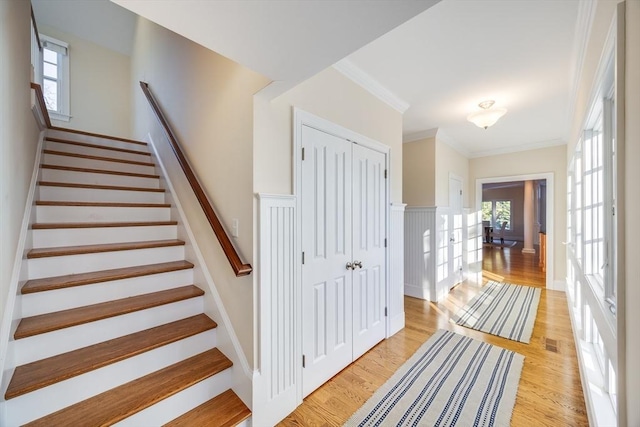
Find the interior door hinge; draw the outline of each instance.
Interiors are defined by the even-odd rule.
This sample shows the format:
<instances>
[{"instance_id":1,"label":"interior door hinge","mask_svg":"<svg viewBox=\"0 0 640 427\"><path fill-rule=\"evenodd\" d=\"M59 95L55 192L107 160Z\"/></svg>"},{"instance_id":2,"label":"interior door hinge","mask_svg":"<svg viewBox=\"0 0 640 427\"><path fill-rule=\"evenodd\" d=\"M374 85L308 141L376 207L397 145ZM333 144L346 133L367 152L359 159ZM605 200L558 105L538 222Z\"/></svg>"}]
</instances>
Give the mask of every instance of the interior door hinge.
<instances>
[{"instance_id":1,"label":"interior door hinge","mask_svg":"<svg viewBox=\"0 0 640 427\"><path fill-rule=\"evenodd\" d=\"M387 245L387 238L385 238L384 241L384 246L386 249Z\"/></svg>"},{"instance_id":2,"label":"interior door hinge","mask_svg":"<svg viewBox=\"0 0 640 427\"><path fill-rule=\"evenodd\" d=\"M461 189L459 193L461 196L463 193Z\"/></svg>"},{"instance_id":3,"label":"interior door hinge","mask_svg":"<svg viewBox=\"0 0 640 427\"><path fill-rule=\"evenodd\" d=\"M384 312L385 317L389 316L388 315L388 310L386 306Z\"/></svg>"},{"instance_id":4,"label":"interior door hinge","mask_svg":"<svg viewBox=\"0 0 640 427\"><path fill-rule=\"evenodd\" d=\"M305 361L306 363L305 355L303 355L302 358L302 367L305 368Z\"/></svg>"},{"instance_id":5,"label":"interior door hinge","mask_svg":"<svg viewBox=\"0 0 640 427\"><path fill-rule=\"evenodd\" d=\"M305 159L305 149L306 148L302 147L302 161L306 160Z\"/></svg>"},{"instance_id":6,"label":"interior door hinge","mask_svg":"<svg viewBox=\"0 0 640 427\"><path fill-rule=\"evenodd\" d=\"M302 255L302 264L306 263L305 262L305 253L303 250Z\"/></svg>"},{"instance_id":7,"label":"interior door hinge","mask_svg":"<svg viewBox=\"0 0 640 427\"><path fill-rule=\"evenodd\" d=\"M387 169L385 169L384 172L384 178L387 179Z\"/></svg>"}]
</instances>

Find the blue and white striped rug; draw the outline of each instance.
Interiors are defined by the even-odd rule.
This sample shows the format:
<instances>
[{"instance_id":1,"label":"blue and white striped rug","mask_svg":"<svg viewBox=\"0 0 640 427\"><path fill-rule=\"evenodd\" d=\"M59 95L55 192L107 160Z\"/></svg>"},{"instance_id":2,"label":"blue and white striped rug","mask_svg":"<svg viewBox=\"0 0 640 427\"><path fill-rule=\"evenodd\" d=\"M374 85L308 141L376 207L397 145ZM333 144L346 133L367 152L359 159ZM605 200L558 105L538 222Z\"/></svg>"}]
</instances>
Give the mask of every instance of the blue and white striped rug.
<instances>
[{"instance_id":1,"label":"blue and white striped rug","mask_svg":"<svg viewBox=\"0 0 640 427\"><path fill-rule=\"evenodd\" d=\"M438 330L346 423L346 427L383 426L509 426L524 359L520 354L445 330Z\"/></svg>"},{"instance_id":2,"label":"blue and white striped rug","mask_svg":"<svg viewBox=\"0 0 640 427\"><path fill-rule=\"evenodd\" d=\"M477 295L462 309L452 318L455 323L466 327L520 342L529 343L532 334L541 292L540 288L502 283L492 281L487 283L481 292Z\"/></svg>"}]
</instances>

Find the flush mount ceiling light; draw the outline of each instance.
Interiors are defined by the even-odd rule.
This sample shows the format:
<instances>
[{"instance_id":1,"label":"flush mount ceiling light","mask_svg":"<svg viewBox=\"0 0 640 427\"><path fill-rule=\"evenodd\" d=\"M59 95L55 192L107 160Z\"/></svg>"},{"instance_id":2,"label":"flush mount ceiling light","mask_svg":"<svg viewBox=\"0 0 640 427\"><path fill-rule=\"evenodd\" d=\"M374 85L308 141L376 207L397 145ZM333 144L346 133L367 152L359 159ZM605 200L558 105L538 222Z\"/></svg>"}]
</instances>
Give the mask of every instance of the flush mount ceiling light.
<instances>
[{"instance_id":1,"label":"flush mount ceiling light","mask_svg":"<svg viewBox=\"0 0 640 427\"><path fill-rule=\"evenodd\" d=\"M473 113L468 116L467 120L473 123L477 126L486 129L496 123L500 117L501 117L508 111L504 108L499 108L491 109L491 108L495 102L494 100L488 100L482 102L478 104L482 110Z\"/></svg>"}]
</instances>

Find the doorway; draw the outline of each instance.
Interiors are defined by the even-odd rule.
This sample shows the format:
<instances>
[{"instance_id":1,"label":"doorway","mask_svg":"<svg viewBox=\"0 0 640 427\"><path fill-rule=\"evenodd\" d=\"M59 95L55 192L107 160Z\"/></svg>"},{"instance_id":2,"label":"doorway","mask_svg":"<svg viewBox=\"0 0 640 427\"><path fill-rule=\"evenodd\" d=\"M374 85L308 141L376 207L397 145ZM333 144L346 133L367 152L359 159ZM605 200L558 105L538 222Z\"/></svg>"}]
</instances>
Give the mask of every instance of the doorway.
<instances>
[{"instance_id":1,"label":"doorway","mask_svg":"<svg viewBox=\"0 0 640 427\"><path fill-rule=\"evenodd\" d=\"M543 181L546 183L545 187L546 203L540 205L541 213L544 213L546 232L546 255L545 259L546 271L544 274L545 283L547 289L564 290L564 286L560 284L561 280L556 284L554 280L554 246L556 237L554 231L554 214L555 210L554 201L555 194L554 173L540 173L538 174L529 174L503 177L483 178L476 179L476 212L482 212L482 207L483 194L482 189L484 184L491 184L498 185L512 182L529 181ZM484 241L485 237L483 224L478 224L481 229L482 238ZM521 251L522 246L518 247L515 244L513 248L508 249Z\"/></svg>"},{"instance_id":2,"label":"doorway","mask_svg":"<svg viewBox=\"0 0 640 427\"><path fill-rule=\"evenodd\" d=\"M301 270L301 339L303 360L302 379L302 395L306 396L386 337L387 263L386 239L388 195L386 173L389 154L337 135L332 132L303 124L299 132L301 150L304 154L299 170L300 179L298 189L300 212L301 247L303 259Z\"/></svg>"}]
</instances>

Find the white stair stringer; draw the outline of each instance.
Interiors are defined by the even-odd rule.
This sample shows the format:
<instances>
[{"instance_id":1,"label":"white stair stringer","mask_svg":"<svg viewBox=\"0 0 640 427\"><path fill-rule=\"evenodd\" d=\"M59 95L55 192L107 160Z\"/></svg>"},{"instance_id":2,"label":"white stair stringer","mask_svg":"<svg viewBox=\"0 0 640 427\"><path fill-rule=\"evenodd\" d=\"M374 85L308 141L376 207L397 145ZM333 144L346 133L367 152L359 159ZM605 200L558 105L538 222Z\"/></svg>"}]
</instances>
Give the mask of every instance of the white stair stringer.
<instances>
[{"instance_id":1,"label":"white stair stringer","mask_svg":"<svg viewBox=\"0 0 640 427\"><path fill-rule=\"evenodd\" d=\"M146 144L49 128L45 136L78 143L45 140L38 176L32 222L28 235L33 251L23 262L24 278L39 281L37 287L16 296L16 310L23 319L60 317L65 311L106 304L133 297L140 298L193 285L209 293L211 288L194 281L194 270L188 262L193 255L192 243L178 244L183 217L167 204L166 193L161 189L164 182ZM16 323L7 344L12 366L4 365L4 371L10 373L28 364L82 349L79 354L86 354L94 345L206 313L222 327L211 329L133 354L75 376L19 394L9 399L1 399L2 425L21 425L56 412L217 347L222 340L224 354L229 348L229 329L225 324L226 316L216 316L225 309L211 308L211 296L196 294L192 297L96 320L15 339ZM117 425L159 425L174 419L236 385L238 368L224 364L221 371L161 400L121 421ZM93 252L73 254L83 246L113 244L154 244L159 241L171 242L169 246L116 250L100 247ZM113 269L143 268L170 262L177 270L136 273L130 269L120 278L106 274ZM74 275L70 279L58 277L77 274L105 275L106 279L73 284ZM40 256L45 249L61 250L53 255ZM10 382L3 380L4 394ZM238 359L234 352L231 362Z\"/></svg>"}]
</instances>

